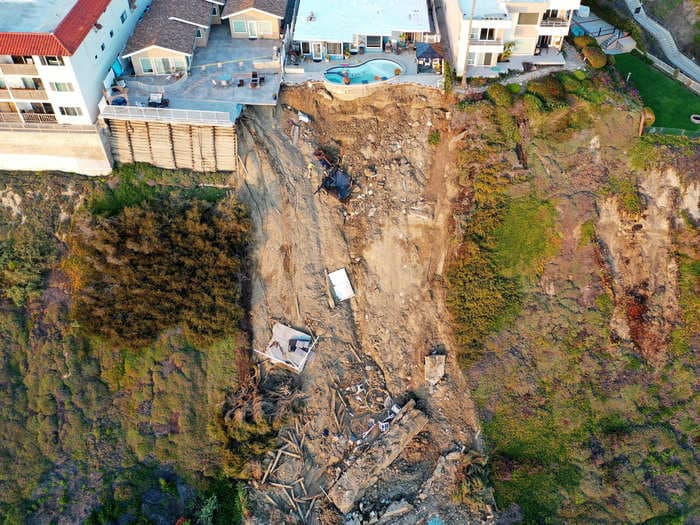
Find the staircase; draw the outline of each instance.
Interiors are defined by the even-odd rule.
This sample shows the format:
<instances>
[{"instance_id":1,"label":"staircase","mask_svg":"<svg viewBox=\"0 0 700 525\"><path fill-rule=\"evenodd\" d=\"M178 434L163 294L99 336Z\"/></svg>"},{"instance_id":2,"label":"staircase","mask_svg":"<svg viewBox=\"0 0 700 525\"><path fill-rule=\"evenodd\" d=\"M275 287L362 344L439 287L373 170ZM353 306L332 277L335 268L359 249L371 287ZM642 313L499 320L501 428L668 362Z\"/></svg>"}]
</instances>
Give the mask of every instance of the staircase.
<instances>
[{"instance_id":1,"label":"staircase","mask_svg":"<svg viewBox=\"0 0 700 525\"><path fill-rule=\"evenodd\" d=\"M673 38L669 31L653 19L647 16L639 0L625 0L625 1L635 20L641 26L657 40L668 60L681 71L697 82L700 82L700 66L688 57L679 51Z\"/></svg>"}]
</instances>

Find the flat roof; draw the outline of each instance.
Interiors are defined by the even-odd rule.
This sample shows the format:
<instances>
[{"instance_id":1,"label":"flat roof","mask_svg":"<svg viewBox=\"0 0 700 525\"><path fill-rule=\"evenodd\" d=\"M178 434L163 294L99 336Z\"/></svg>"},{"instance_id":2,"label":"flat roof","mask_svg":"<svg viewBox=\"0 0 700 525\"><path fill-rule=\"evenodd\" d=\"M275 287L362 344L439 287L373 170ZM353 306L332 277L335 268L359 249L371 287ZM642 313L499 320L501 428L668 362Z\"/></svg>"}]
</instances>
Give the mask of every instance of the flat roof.
<instances>
[{"instance_id":1,"label":"flat roof","mask_svg":"<svg viewBox=\"0 0 700 525\"><path fill-rule=\"evenodd\" d=\"M77 0L0 0L0 32L41 33L52 33L60 23L67 15L77 2Z\"/></svg>"},{"instance_id":2,"label":"flat roof","mask_svg":"<svg viewBox=\"0 0 700 525\"><path fill-rule=\"evenodd\" d=\"M393 32L427 32L431 31L427 0L360 0L331 2L327 0L300 0L293 39L299 41L333 41L351 42L355 34L388 36Z\"/></svg>"},{"instance_id":3,"label":"flat roof","mask_svg":"<svg viewBox=\"0 0 700 525\"><path fill-rule=\"evenodd\" d=\"M477 19L502 18L507 18L508 12L504 0L477 0L474 11L474 18ZM471 13L472 5L472 0L459 0L461 10L462 10L465 19L468 19ZM537 2L541 0L529 0Z\"/></svg>"}]
</instances>

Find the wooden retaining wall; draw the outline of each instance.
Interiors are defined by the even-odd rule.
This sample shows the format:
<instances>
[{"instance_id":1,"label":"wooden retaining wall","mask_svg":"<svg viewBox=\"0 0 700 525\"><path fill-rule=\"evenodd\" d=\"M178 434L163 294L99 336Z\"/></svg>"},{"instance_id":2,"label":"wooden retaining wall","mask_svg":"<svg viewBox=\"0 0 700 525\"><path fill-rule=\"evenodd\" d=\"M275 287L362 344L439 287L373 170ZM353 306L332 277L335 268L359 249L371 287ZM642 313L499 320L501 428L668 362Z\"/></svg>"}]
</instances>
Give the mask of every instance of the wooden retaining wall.
<instances>
[{"instance_id":1,"label":"wooden retaining wall","mask_svg":"<svg viewBox=\"0 0 700 525\"><path fill-rule=\"evenodd\" d=\"M235 126L222 126L179 124L174 123L111 119L106 121L110 132L110 142L113 155L116 161L123 163L143 162L167 169L186 169L202 172L225 171L236 172L238 167L237 138Z\"/></svg>"}]
</instances>

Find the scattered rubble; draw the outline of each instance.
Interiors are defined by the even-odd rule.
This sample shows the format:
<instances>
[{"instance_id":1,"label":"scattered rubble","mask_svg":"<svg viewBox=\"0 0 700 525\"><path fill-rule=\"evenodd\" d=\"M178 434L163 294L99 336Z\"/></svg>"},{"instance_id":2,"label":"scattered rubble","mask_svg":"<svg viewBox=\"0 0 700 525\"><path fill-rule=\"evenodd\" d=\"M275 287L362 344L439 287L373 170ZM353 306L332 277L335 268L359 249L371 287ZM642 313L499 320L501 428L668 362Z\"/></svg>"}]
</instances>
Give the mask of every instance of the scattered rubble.
<instances>
[{"instance_id":1,"label":"scattered rubble","mask_svg":"<svg viewBox=\"0 0 700 525\"><path fill-rule=\"evenodd\" d=\"M329 497L342 513L348 513L367 488L374 484L382 470L389 466L399 455L408 442L424 428L428 421L424 413L415 408L415 401L410 400L400 411L392 423L391 428L370 445L358 458L341 476L328 493Z\"/></svg>"}]
</instances>

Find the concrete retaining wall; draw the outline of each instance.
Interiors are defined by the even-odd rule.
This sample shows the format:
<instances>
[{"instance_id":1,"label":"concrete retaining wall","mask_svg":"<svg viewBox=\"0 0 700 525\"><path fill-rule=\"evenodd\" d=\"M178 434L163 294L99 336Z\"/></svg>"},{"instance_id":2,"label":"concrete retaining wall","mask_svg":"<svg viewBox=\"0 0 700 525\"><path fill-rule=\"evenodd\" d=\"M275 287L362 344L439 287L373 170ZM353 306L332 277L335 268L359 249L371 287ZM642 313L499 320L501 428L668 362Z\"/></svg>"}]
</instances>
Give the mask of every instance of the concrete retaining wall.
<instances>
[{"instance_id":1,"label":"concrete retaining wall","mask_svg":"<svg viewBox=\"0 0 700 525\"><path fill-rule=\"evenodd\" d=\"M62 171L88 175L108 175L112 170L112 157L107 144L97 127L85 126L75 130L59 128L53 130L6 126L0 128L0 170L21 171Z\"/></svg>"}]
</instances>

